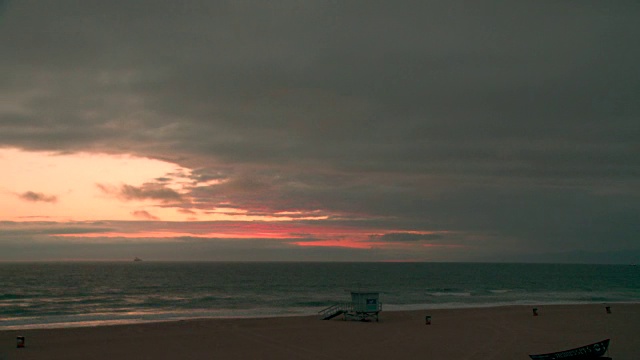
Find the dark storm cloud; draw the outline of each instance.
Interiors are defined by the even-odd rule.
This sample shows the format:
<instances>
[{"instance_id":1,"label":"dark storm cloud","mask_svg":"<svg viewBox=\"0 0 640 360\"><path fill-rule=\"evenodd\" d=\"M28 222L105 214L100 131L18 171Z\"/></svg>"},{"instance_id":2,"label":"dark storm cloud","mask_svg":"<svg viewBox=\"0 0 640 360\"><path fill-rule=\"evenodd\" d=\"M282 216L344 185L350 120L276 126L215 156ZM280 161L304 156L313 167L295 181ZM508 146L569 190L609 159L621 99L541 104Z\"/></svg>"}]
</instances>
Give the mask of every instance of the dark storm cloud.
<instances>
[{"instance_id":1,"label":"dark storm cloud","mask_svg":"<svg viewBox=\"0 0 640 360\"><path fill-rule=\"evenodd\" d=\"M385 255L378 251L372 250L328 248L302 248L297 246L260 239L241 241L214 239L214 241L204 241L200 239L185 239L179 242L162 242L150 241L132 242L125 239L119 242L98 241L87 243L52 242L39 244L19 243L3 244L3 251L0 255L0 260L9 260L37 251L43 259L52 260L85 259L106 260L123 260L130 261L135 254L150 261L261 261L268 259L275 261L290 261L294 259L302 261L322 261L330 258L336 261L373 261L386 260Z\"/></svg>"},{"instance_id":2,"label":"dark storm cloud","mask_svg":"<svg viewBox=\"0 0 640 360\"><path fill-rule=\"evenodd\" d=\"M31 239L44 236L59 235L87 234L106 233L114 230L114 227L109 227L104 224L93 222L59 223L50 221L44 222L18 222L4 221L0 223L0 241L16 241L22 239L30 240Z\"/></svg>"},{"instance_id":3,"label":"dark storm cloud","mask_svg":"<svg viewBox=\"0 0 640 360\"><path fill-rule=\"evenodd\" d=\"M144 200L148 199L159 200L163 202L171 202L180 201L183 197L176 191L166 187L161 183L160 184L154 183L146 183L139 187L124 184L119 187L117 187L101 184L95 184L103 193L115 196L124 200Z\"/></svg>"},{"instance_id":4,"label":"dark storm cloud","mask_svg":"<svg viewBox=\"0 0 640 360\"><path fill-rule=\"evenodd\" d=\"M48 195L41 193L30 191L28 191L21 194L17 194L18 197L23 200L31 202L45 202L54 203L58 201L58 200L57 196L52 195Z\"/></svg>"},{"instance_id":5,"label":"dark storm cloud","mask_svg":"<svg viewBox=\"0 0 640 360\"><path fill-rule=\"evenodd\" d=\"M0 26L3 106L0 112L0 145L38 150L123 152L176 162L193 170L193 182L213 182L182 195L161 185L123 187L112 193L124 199L152 199L178 203L188 195L194 208L237 207L256 213L321 210L347 221L368 218L397 231L459 231L478 234L493 251L528 251L536 247L591 250L638 248L630 239L637 230L639 207L640 145L640 50L638 46L640 3L633 1L594 1L496 2L459 1L241 2L236 1L186 2L131 1L124 3L89 1L14 1L5 9Z\"/></svg>"},{"instance_id":6,"label":"dark storm cloud","mask_svg":"<svg viewBox=\"0 0 640 360\"><path fill-rule=\"evenodd\" d=\"M428 241L439 240L444 238L444 234L431 234L409 233L389 233L381 235L371 235L369 239L373 241L390 242L415 242Z\"/></svg>"}]
</instances>

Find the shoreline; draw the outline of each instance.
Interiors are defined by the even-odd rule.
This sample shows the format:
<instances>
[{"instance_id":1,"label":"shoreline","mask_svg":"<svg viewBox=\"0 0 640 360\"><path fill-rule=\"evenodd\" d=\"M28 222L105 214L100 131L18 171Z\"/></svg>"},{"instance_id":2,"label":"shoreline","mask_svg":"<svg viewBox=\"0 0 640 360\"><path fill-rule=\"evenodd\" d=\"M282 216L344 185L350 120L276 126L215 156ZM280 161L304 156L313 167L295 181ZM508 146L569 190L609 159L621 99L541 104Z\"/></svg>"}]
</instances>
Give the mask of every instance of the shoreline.
<instances>
[{"instance_id":1,"label":"shoreline","mask_svg":"<svg viewBox=\"0 0 640 360\"><path fill-rule=\"evenodd\" d=\"M528 354L552 352L576 347L611 338L610 356L616 360L635 359L640 351L640 303L619 303L611 305L612 313L608 315L603 304L557 305L536 305L540 316L533 316L531 305L514 305L478 308L413 310L407 311L382 311L379 323L370 323L343 321L338 318L324 322L316 316L298 316L247 318L206 318L104 326L0 331L0 358L15 359L81 359L89 357L96 359L201 359L215 357L227 359L259 358L264 359L345 359L350 358L387 359L391 358L410 359L416 358L453 359L485 358L490 359L526 359ZM16 336L25 336L26 348L16 349ZM429 326L425 322L425 315L433 317Z\"/></svg>"},{"instance_id":2,"label":"shoreline","mask_svg":"<svg viewBox=\"0 0 640 360\"><path fill-rule=\"evenodd\" d=\"M242 315L181 316L176 313L164 313L168 317L162 318L161 314L150 313L148 316L160 315L160 318L155 319L133 318L93 319L82 321L51 322L10 325L0 325L0 331L45 330L109 326L138 325L169 322L176 322L196 320L206 320L225 319L229 320L240 319L264 319L298 317L317 317L317 311L306 313L281 313L277 314L271 313L266 314ZM640 301L634 302L626 301L612 302L559 302L537 303L520 303L516 304L502 303L476 304L457 304L453 306L438 306L444 304L383 305L383 313L408 312L414 312L439 310L488 309L508 307L576 306L609 305L640 305ZM78 314L77 316L84 316L91 317L91 314ZM391 306L392 310L384 310L385 306ZM105 314L96 314L98 317ZM207 311L201 310L194 313ZM8 322L13 320L4 320Z\"/></svg>"}]
</instances>

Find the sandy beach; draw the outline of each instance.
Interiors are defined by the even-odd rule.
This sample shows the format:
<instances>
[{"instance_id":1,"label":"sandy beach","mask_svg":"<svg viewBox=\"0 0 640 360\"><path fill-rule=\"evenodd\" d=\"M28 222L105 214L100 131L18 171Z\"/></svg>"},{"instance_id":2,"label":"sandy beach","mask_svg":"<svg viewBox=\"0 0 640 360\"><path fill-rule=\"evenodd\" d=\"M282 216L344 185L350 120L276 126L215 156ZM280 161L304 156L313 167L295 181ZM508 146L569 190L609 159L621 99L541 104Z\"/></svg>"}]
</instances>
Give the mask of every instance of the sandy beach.
<instances>
[{"instance_id":1,"label":"sandy beach","mask_svg":"<svg viewBox=\"0 0 640 360\"><path fill-rule=\"evenodd\" d=\"M543 353L563 350L610 338L609 356L616 360L632 360L640 358L640 304L612 304L612 314L606 314L605 305L571 305L537 306L539 316L532 316L532 306L514 306L490 308L409 311L403 312L382 312L380 322L359 322L343 321L339 318L323 322L316 317L296 317L245 319L208 319L127 325L0 332L0 359L202 359L501 359L528 359L528 354ZM16 349L17 335L25 336L26 348ZM432 316L430 325L425 324L426 315Z\"/></svg>"}]
</instances>

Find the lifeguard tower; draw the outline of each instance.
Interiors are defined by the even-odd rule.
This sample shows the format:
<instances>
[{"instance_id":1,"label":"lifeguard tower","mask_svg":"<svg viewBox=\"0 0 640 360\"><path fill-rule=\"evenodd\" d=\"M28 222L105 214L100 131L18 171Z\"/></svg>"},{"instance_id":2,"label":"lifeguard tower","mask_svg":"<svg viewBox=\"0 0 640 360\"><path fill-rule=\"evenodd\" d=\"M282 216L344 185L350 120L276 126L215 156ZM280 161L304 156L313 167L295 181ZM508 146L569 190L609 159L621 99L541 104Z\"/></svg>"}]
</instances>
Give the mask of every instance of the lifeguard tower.
<instances>
[{"instance_id":1,"label":"lifeguard tower","mask_svg":"<svg viewBox=\"0 0 640 360\"><path fill-rule=\"evenodd\" d=\"M367 291L351 291L351 303L347 303L335 304L319 312L323 320L328 320L340 315L343 315L344 320L368 321L374 318L377 323L379 320L379 314L382 310L382 305L379 300L379 292Z\"/></svg>"}]
</instances>

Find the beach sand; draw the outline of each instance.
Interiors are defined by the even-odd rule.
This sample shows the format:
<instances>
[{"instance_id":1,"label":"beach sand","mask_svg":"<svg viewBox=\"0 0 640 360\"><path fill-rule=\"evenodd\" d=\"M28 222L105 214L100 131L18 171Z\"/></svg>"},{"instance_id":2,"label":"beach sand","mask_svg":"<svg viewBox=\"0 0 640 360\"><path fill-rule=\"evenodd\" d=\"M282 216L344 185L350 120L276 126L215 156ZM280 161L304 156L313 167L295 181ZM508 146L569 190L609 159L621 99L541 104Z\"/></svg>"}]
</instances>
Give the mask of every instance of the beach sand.
<instances>
[{"instance_id":1,"label":"beach sand","mask_svg":"<svg viewBox=\"0 0 640 360\"><path fill-rule=\"evenodd\" d=\"M435 310L396 312L382 311L379 323L343 321L339 318L323 322L316 317L294 317L247 319L208 319L155 323L77 328L13 331L0 331L0 360L29 359L275 359L432 359L440 360L473 359L528 359L528 354L544 353L568 349L611 338L609 356L616 360L640 360L640 304L611 304L612 314L606 314L605 305L571 305L537 306L539 316L532 316L532 306L513 306L489 308ZM16 335L25 336L26 348L16 349ZM425 315L431 315L431 325L425 325Z\"/></svg>"}]
</instances>

